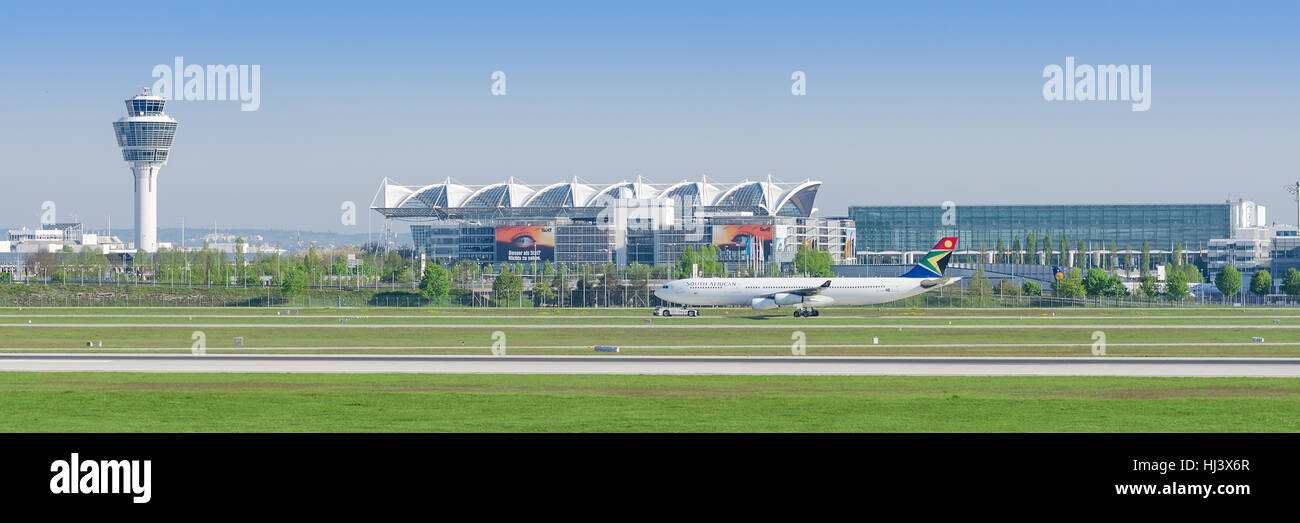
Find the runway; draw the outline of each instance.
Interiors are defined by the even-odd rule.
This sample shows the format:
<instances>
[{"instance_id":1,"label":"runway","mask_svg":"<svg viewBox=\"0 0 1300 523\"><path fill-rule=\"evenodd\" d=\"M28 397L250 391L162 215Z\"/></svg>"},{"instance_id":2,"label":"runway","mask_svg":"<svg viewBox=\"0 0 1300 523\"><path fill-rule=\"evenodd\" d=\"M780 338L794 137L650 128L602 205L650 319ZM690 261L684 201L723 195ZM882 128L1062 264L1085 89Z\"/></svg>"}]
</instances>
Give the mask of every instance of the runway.
<instances>
[{"instance_id":1,"label":"runway","mask_svg":"<svg viewBox=\"0 0 1300 523\"><path fill-rule=\"evenodd\" d=\"M506 374L722 374L745 375L906 375L929 376L1130 376L1161 377L1300 377L1300 358L1208 358L1034 357L834 357L618 356L467 356L333 355L188 355L0 354L0 371L82 372L265 372L288 373L483 373Z\"/></svg>"},{"instance_id":2,"label":"runway","mask_svg":"<svg viewBox=\"0 0 1300 523\"><path fill-rule=\"evenodd\" d=\"M285 323L33 323L0 323L0 328L52 329L75 328L142 328L213 329L228 328L251 329L452 329L561 329L565 330L652 329L742 329L746 330L765 329L792 330L815 329L900 329L919 330L942 329L956 330L971 329L1004 330L1008 329L1061 330L1100 329L1128 330L1135 329L1232 329L1291 330L1300 329L1300 325L1240 325L1198 324L1176 325L1124 324L1071 324L1049 325L985 324L818 324L815 319L806 323L786 323L771 325L703 323L697 324L680 323L606 324L412 324Z\"/></svg>"}]
</instances>

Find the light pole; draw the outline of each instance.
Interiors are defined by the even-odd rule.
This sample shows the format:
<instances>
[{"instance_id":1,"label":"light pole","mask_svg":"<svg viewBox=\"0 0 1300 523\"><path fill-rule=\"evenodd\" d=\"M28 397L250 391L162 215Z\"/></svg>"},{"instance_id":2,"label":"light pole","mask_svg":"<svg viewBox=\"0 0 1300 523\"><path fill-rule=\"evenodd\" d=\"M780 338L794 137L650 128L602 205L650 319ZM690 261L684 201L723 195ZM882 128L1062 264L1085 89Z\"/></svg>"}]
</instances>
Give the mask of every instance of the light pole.
<instances>
[{"instance_id":1,"label":"light pole","mask_svg":"<svg viewBox=\"0 0 1300 523\"><path fill-rule=\"evenodd\" d=\"M1300 231L1300 181L1299 181L1287 186L1286 190L1292 195L1292 199L1297 202L1297 227Z\"/></svg>"}]
</instances>

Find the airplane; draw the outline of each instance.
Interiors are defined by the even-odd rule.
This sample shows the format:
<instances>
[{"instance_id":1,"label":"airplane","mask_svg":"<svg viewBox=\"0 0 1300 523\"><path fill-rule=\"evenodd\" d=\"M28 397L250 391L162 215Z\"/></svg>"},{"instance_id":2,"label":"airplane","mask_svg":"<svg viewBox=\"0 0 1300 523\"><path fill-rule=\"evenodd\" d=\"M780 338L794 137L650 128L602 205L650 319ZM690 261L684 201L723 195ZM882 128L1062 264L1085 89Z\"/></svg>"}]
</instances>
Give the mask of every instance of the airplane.
<instances>
[{"instance_id":1,"label":"airplane","mask_svg":"<svg viewBox=\"0 0 1300 523\"><path fill-rule=\"evenodd\" d=\"M944 237L919 262L903 275L894 277L692 278L675 280L654 291L655 295L665 301L686 305L703 306L751 306L755 311L794 306L796 317L820 316L815 307L838 305L871 305L890 302L913 296L957 282L961 277L944 278L943 273L950 262L958 237Z\"/></svg>"}]
</instances>

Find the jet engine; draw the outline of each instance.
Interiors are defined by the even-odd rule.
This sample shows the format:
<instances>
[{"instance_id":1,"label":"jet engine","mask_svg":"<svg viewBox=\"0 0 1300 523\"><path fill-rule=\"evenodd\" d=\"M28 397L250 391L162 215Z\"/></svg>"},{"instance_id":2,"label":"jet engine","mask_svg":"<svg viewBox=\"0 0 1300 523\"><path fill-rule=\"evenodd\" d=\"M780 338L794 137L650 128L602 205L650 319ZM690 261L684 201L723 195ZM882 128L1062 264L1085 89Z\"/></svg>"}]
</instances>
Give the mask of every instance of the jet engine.
<instances>
[{"instance_id":1,"label":"jet engine","mask_svg":"<svg viewBox=\"0 0 1300 523\"><path fill-rule=\"evenodd\" d=\"M776 308L779 306L775 300L771 298L753 298L751 301L752 308L756 310L766 310Z\"/></svg>"},{"instance_id":2,"label":"jet engine","mask_svg":"<svg viewBox=\"0 0 1300 523\"><path fill-rule=\"evenodd\" d=\"M778 293L772 296L772 300L778 305L795 305L803 302L804 296L798 294L788 293Z\"/></svg>"}]
</instances>

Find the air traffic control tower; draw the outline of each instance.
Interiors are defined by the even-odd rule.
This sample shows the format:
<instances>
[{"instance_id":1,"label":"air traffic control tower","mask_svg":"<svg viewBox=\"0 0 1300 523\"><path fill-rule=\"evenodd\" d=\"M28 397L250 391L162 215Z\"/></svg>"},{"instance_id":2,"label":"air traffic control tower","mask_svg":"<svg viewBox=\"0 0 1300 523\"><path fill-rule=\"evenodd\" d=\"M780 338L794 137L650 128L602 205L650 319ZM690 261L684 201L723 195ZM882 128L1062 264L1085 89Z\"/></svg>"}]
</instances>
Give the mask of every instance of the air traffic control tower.
<instances>
[{"instance_id":1,"label":"air traffic control tower","mask_svg":"<svg viewBox=\"0 0 1300 523\"><path fill-rule=\"evenodd\" d=\"M119 146L122 150L123 160L129 162L134 176L135 202L135 248L151 253L157 252L157 178L159 170L167 162L178 122L163 112L165 99L151 94L146 87L143 93L125 101L129 116L116 120L113 124Z\"/></svg>"}]
</instances>

